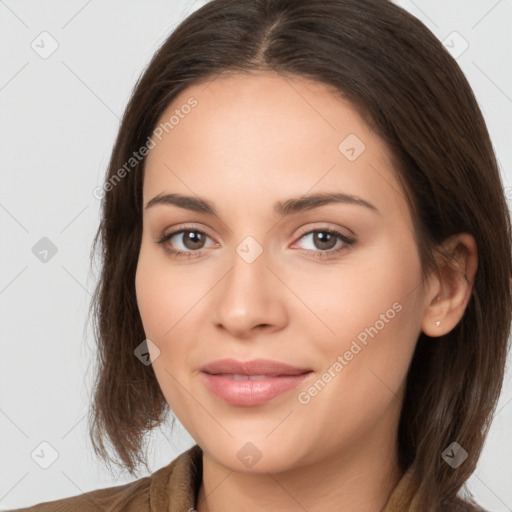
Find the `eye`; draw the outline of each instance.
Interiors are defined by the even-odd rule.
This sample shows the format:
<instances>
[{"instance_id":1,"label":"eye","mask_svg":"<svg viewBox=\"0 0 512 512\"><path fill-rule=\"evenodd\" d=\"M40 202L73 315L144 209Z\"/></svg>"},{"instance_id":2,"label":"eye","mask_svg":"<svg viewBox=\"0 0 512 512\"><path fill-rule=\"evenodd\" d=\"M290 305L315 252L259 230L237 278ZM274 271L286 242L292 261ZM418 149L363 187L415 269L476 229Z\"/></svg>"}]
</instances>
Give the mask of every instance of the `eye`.
<instances>
[{"instance_id":1,"label":"eye","mask_svg":"<svg viewBox=\"0 0 512 512\"><path fill-rule=\"evenodd\" d=\"M162 244L166 252L173 256L180 258L191 258L201 256L202 250L205 246L206 239L211 239L207 234L200 230L196 229L181 229L168 234L165 234L157 240L157 243ZM356 242L354 239L346 236L337 231L329 228L314 229L300 235L300 240L310 237L313 247L305 250L309 253L313 253L313 257L330 257L347 249ZM339 240L342 244L337 244Z\"/></svg>"},{"instance_id":2,"label":"eye","mask_svg":"<svg viewBox=\"0 0 512 512\"><path fill-rule=\"evenodd\" d=\"M206 239L210 237L200 230L194 229L183 229L162 236L156 243L162 244L167 252L177 257L195 257L200 255L200 250L203 249ZM179 248L181 239L181 246L185 249ZM177 243L178 249L174 248Z\"/></svg>"},{"instance_id":3,"label":"eye","mask_svg":"<svg viewBox=\"0 0 512 512\"><path fill-rule=\"evenodd\" d=\"M309 238L311 242L309 252L313 252L313 257L329 257L345 250L355 243L354 239L346 236L339 232L330 228L321 228L319 229L311 230L301 235L300 240Z\"/></svg>"}]
</instances>

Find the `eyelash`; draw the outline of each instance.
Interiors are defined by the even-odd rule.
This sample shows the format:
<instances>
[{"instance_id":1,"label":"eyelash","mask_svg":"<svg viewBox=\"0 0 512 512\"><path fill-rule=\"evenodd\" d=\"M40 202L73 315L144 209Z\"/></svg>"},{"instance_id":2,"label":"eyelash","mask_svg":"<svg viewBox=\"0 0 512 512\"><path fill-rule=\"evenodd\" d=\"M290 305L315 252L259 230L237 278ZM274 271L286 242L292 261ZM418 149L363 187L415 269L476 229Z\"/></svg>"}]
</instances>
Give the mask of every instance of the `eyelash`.
<instances>
[{"instance_id":1,"label":"eyelash","mask_svg":"<svg viewBox=\"0 0 512 512\"><path fill-rule=\"evenodd\" d=\"M337 231L330 228L320 228L318 229L310 230L300 234L299 239L303 238L304 236L319 232L323 233L327 233L335 236L343 241L344 245L340 248L323 251L305 250L308 252L314 252L313 258L329 258L339 254L344 251L350 248L357 240L346 236ZM163 245L166 252L176 258L188 258L188 259L200 256L201 249L193 251L181 251L170 247L166 242L176 235L187 231L195 233L199 233L208 237L208 235L199 229L185 228L164 235L157 240L157 243Z\"/></svg>"}]
</instances>

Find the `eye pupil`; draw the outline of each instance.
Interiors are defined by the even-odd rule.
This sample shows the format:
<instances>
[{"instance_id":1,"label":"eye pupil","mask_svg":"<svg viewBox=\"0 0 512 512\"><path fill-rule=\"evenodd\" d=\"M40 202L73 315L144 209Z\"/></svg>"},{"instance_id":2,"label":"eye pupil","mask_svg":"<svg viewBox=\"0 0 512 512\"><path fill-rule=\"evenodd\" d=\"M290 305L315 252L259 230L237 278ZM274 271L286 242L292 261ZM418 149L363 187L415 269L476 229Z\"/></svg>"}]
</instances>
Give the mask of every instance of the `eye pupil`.
<instances>
[{"instance_id":1,"label":"eye pupil","mask_svg":"<svg viewBox=\"0 0 512 512\"><path fill-rule=\"evenodd\" d=\"M334 247L336 243L336 237L332 234L328 232L324 231L319 231L314 234L314 241L315 245L319 248L326 249L330 249ZM323 246L323 244L327 243L327 247ZM334 240L334 244L332 243Z\"/></svg>"},{"instance_id":2,"label":"eye pupil","mask_svg":"<svg viewBox=\"0 0 512 512\"><path fill-rule=\"evenodd\" d=\"M202 248L202 244L204 244L204 239L202 236L202 234L196 231L185 230L183 233L184 235L184 245L189 249L198 249Z\"/></svg>"}]
</instances>

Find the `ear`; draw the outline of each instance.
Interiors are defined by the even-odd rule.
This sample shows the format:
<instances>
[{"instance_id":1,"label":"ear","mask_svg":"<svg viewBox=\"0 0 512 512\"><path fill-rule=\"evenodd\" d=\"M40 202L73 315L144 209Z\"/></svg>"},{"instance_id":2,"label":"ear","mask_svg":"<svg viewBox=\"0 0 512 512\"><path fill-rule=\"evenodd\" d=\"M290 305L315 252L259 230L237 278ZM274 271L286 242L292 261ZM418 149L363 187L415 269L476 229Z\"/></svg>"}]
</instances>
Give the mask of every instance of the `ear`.
<instances>
[{"instance_id":1,"label":"ear","mask_svg":"<svg viewBox=\"0 0 512 512\"><path fill-rule=\"evenodd\" d=\"M441 336L451 331L458 323L462 317L470 299L478 263L477 246L473 236L467 233L462 233L452 236L445 240L442 245L445 251L453 256L450 262L444 256L438 262L441 278L434 273L431 279L431 285L426 295L422 320L422 330L427 336L434 337Z\"/></svg>"}]
</instances>

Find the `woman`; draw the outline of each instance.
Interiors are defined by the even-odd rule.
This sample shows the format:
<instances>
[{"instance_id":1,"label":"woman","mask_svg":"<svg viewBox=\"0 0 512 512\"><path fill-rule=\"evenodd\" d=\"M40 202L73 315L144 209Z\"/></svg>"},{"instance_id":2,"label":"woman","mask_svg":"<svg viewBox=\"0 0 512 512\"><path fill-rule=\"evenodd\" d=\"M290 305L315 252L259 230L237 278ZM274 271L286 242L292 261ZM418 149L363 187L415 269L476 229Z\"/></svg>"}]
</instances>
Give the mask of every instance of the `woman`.
<instances>
[{"instance_id":1,"label":"woman","mask_svg":"<svg viewBox=\"0 0 512 512\"><path fill-rule=\"evenodd\" d=\"M166 421L170 410L198 443L159 471L133 482L39 505L24 510L230 511L247 510L311 511L344 510L371 512L481 510L472 500L457 495L476 466L502 386L511 318L511 227L501 179L484 120L464 74L433 34L418 20L390 2L379 0L213 0L189 16L159 49L136 86L121 125L104 185L103 217L95 242L102 242L103 269L94 300L99 370L90 422L94 450L107 461L119 463L135 474L146 432ZM108 453L110 442L119 460Z\"/></svg>"}]
</instances>

